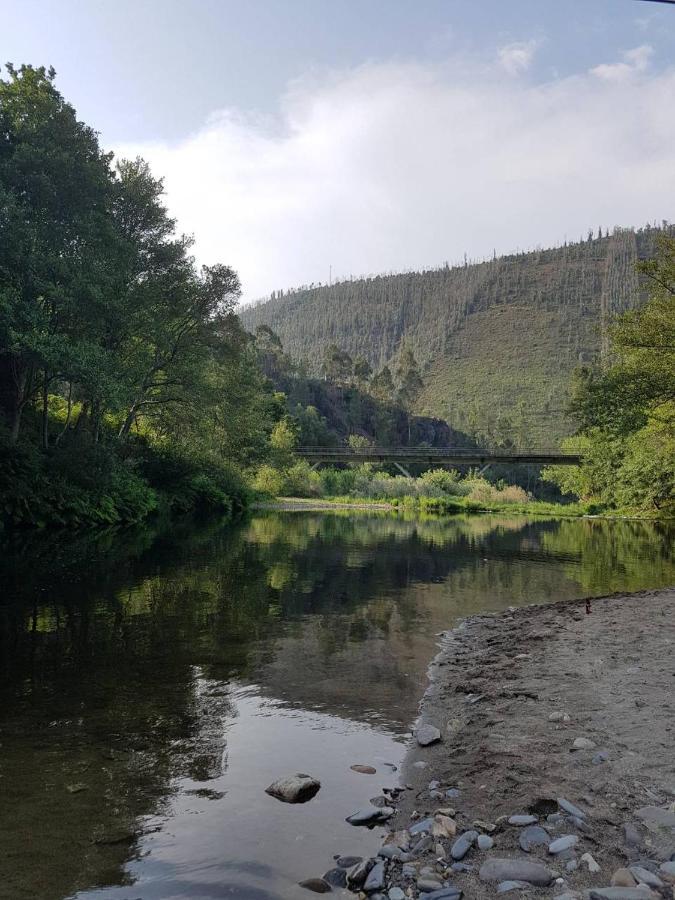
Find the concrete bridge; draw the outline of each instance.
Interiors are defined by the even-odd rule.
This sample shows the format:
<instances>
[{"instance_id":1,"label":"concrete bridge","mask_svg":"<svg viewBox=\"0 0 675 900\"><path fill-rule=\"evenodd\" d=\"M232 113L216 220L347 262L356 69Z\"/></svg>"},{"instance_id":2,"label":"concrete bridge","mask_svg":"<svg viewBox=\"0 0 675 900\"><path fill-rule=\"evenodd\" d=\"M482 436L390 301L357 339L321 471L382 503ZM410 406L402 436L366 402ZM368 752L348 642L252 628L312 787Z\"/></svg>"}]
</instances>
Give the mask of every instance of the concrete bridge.
<instances>
[{"instance_id":1,"label":"concrete bridge","mask_svg":"<svg viewBox=\"0 0 675 900\"><path fill-rule=\"evenodd\" d=\"M578 465L581 460L581 455L552 449L540 450L493 450L482 448L402 448L373 447L353 449L348 447L328 448L317 448L301 447L295 450L296 455L309 461L314 469L322 464L349 463L362 463L366 462L395 465L404 475L409 476L408 466L412 465L430 468L468 466L479 467L482 471L494 464L520 464L541 466L550 465Z\"/></svg>"}]
</instances>

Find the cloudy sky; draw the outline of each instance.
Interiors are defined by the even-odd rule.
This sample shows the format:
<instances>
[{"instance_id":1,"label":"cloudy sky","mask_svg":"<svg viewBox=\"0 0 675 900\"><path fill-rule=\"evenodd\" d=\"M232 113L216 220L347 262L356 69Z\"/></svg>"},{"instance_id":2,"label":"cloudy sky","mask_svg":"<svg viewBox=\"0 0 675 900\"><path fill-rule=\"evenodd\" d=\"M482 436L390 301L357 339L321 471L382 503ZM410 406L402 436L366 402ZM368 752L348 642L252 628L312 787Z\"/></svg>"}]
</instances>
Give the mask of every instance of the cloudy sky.
<instances>
[{"instance_id":1,"label":"cloudy sky","mask_svg":"<svg viewBox=\"0 0 675 900\"><path fill-rule=\"evenodd\" d=\"M123 155L144 155L165 179L168 203L182 230L194 234L199 261L230 263L241 273L246 300L280 288L359 274L424 267L573 239L593 229L673 218L675 202L675 6L632 0L219 0L21 0L0 0L0 59L55 66L59 86L84 119L100 131L103 144Z\"/></svg>"}]
</instances>

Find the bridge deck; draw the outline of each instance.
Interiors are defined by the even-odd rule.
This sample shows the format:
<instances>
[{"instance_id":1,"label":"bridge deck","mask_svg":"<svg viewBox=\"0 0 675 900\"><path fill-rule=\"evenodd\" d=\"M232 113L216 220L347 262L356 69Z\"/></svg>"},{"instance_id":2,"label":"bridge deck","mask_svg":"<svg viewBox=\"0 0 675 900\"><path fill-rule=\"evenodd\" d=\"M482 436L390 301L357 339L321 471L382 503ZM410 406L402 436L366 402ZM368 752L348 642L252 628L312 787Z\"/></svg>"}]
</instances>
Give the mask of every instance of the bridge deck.
<instances>
[{"instance_id":1,"label":"bridge deck","mask_svg":"<svg viewBox=\"0 0 675 900\"><path fill-rule=\"evenodd\" d=\"M324 462L345 463L353 462L400 463L431 465L478 465L483 466L492 464L569 465L576 465L581 462L580 454L566 453L556 450L493 450L481 448L397 448L374 447L360 449L344 448L317 448L301 447L295 451L298 456L314 463Z\"/></svg>"}]
</instances>

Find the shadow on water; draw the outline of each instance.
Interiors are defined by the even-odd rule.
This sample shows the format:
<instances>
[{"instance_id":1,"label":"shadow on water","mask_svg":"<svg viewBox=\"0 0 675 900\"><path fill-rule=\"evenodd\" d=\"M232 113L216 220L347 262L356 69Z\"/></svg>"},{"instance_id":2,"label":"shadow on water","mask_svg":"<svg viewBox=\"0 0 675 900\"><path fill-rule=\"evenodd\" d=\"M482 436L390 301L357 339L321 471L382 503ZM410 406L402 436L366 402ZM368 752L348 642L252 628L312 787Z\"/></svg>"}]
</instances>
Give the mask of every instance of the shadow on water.
<instances>
[{"instance_id":1,"label":"shadow on water","mask_svg":"<svg viewBox=\"0 0 675 900\"><path fill-rule=\"evenodd\" d=\"M297 896L296 881L329 869L332 853L373 849L380 838L346 826L343 818L396 778L379 763L375 780L349 771L353 762L400 761L439 632L464 615L516 605L671 584L675 581L672 526L641 522L586 520L547 521L485 516L411 520L388 516L266 513L234 526L182 526L62 540L41 537L5 546L0 568L0 844L3 849L0 896L19 900L199 898L234 896L256 900ZM309 771L321 778L323 788L311 803L298 807L279 803L263 793L270 780L293 771Z\"/></svg>"}]
</instances>

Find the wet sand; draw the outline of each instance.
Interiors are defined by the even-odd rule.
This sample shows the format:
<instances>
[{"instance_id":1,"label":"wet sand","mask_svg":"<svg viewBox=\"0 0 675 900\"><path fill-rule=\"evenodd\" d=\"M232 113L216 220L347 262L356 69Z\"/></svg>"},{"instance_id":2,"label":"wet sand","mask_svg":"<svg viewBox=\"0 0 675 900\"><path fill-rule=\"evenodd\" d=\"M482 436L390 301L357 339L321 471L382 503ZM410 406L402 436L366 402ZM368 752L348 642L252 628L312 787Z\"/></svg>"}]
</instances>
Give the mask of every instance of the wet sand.
<instances>
[{"instance_id":1,"label":"wet sand","mask_svg":"<svg viewBox=\"0 0 675 900\"><path fill-rule=\"evenodd\" d=\"M509 610L505 613L471 617L443 636L441 650L430 668L430 684L421 703L418 727L426 722L440 729L441 741L409 750L401 780L406 786L389 826L399 832L445 808L456 824L458 837L467 829L489 834L495 846L483 851L474 844L462 860L472 871L452 871L454 836L429 838L425 849L415 851L414 845L426 831L409 840L403 862L418 869L403 876L401 861L387 863L387 885L400 885L408 897L418 897L419 868L427 867L426 877L461 889L468 898L495 897L498 885L480 879L479 870L488 858L512 858L544 863L554 876L548 886L527 889L550 897L608 887L616 870L638 863L665 883L654 896L673 897L673 879L662 874L675 849L675 588ZM523 828L507 823L513 814L532 814L549 835L549 842L563 835L575 835L577 844L560 855L551 854L547 843L524 852L518 844ZM571 802L584 814L580 820L568 815L558 804L559 797ZM590 853L600 870L590 872L585 854Z\"/></svg>"}]
</instances>

